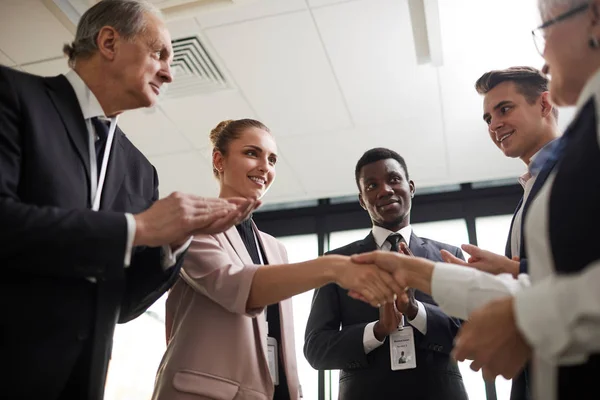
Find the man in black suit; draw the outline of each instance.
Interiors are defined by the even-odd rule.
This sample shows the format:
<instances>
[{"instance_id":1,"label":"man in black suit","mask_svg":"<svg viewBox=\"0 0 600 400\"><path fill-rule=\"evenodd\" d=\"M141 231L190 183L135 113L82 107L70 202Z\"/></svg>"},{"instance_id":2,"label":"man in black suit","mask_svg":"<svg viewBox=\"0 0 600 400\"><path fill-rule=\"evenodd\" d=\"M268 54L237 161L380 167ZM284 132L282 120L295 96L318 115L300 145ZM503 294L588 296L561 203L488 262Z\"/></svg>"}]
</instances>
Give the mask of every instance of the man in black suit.
<instances>
[{"instance_id":1,"label":"man in black suit","mask_svg":"<svg viewBox=\"0 0 600 400\"><path fill-rule=\"evenodd\" d=\"M162 83L171 82L171 47L169 34L157 11L150 5L134 0L103 0L82 15L73 44L65 47L72 70L65 75L46 79L0 66L0 260L3 276L0 286L0 301L3 311L0 327L0 352L3 364L0 397L10 399L102 399L115 323L128 321L140 315L171 286L178 275L183 254L194 232L220 232L240 221L254 206L251 202L208 199L177 193L159 201L157 175L154 168L117 127L117 116L124 111L155 104Z\"/></svg>"},{"instance_id":2,"label":"man in black suit","mask_svg":"<svg viewBox=\"0 0 600 400\"><path fill-rule=\"evenodd\" d=\"M394 303L375 309L349 296L347 291L335 285L328 285L316 290L306 329L304 351L307 360L315 369L341 369L339 391L341 400L391 399L466 400L467 396L457 364L449 355L460 321L444 314L429 295L410 289ZM360 204L370 215L374 228L366 238L329 252L333 254L353 255L379 249L397 251L406 245L415 256L441 261L440 249L448 250L457 257L463 257L460 249L415 235L410 225L410 210L415 187L409 178L405 161L399 154L389 149L375 148L366 152L357 163L355 174ZM394 366L400 357L391 358L389 336L396 333L403 320L414 341L416 362L416 368L395 370ZM407 362L411 354L405 356Z\"/></svg>"},{"instance_id":3,"label":"man in black suit","mask_svg":"<svg viewBox=\"0 0 600 400\"><path fill-rule=\"evenodd\" d=\"M526 214L530 205L556 164L560 154L560 143L557 122L558 112L549 102L548 78L537 69L529 67L513 67L506 69L486 72L477 81L475 85L477 92L484 96L484 113L483 118L488 127L489 135L496 146L508 157L521 159L527 167L527 171L518 180L523 187L524 193L514 213L509 233L504 257L471 245L464 245L463 249L473 257L473 261L467 264L447 254L442 255L446 261L471 266L494 274L511 273L515 278L520 274L528 274L527 259L523 229ZM526 400L531 398L527 370L512 380L511 400Z\"/></svg>"}]
</instances>

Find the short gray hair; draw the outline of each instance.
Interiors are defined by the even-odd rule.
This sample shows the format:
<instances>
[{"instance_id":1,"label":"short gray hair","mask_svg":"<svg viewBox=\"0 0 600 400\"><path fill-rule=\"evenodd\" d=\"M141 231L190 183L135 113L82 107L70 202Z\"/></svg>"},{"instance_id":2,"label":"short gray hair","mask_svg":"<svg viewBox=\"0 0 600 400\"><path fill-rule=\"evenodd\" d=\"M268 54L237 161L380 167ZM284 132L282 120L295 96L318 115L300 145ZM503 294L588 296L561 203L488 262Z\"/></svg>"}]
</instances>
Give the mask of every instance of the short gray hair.
<instances>
[{"instance_id":1,"label":"short gray hair","mask_svg":"<svg viewBox=\"0 0 600 400\"><path fill-rule=\"evenodd\" d=\"M147 22L146 17L147 12L161 17L160 11L153 5L142 0L102 0L86 11L82 16L78 24L74 41L70 44L64 44L63 51L69 60L69 66L73 68L77 59L81 57L89 57L98 50L97 42L97 38L100 31L104 26L111 26L122 36L127 40L132 39L145 31Z\"/></svg>"},{"instance_id":2,"label":"short gray hair","mask_svg":"<svg viewBox=\"0 0 600 400\"><path fill-rule=\"evenodd\" d=\"M538 0L538 7L542 18L556 17L549 15L550 9L560 6L567 6L570 8L574 8L583 4L590 3L590 0Z\"/></svg>"}]
</instances>

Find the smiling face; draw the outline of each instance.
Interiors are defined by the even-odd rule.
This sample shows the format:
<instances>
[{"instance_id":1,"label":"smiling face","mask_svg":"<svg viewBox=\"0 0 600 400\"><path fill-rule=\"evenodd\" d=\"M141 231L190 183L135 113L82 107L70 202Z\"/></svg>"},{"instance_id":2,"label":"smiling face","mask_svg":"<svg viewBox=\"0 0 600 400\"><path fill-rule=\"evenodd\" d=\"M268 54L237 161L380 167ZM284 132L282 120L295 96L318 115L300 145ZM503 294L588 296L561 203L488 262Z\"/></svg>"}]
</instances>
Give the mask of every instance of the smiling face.
<instances>
[{"instance_id":1,"label":"smiling face","mask_svg":"<svg viewBox=\"0 0 600 400\"><path fill-rule=\"evenodd\" d=\"M410 212L412 204L411 200L415 189L414 183L406 178L406 172L399 162L392 158L388 158L364 165L360 171L359 180L359 200L362 207L368 212L373 224L393 231L397 231L410 224Z\"/></svg>"},{"instance_id":2,"label":"smiling face","mask_svg":"<svg viewBox=\"0 0 600 400\"><path fill-rule=\"evenodd\" d=\"M255 199L260 199L266 192L276 177L275 165L277 161L277 147L271 134L265 130L255 127L245 128L240 136L229 143L225 155L218 151L213 153L213 165L218 172L221 190L220 197L241 197Z\"/></svg>"},{"instance_id":3,"label":"smiling face","mask_svg":"<svg viewBox=\"0 0 600 400\"><path fill-rule=\"evenodd\" d=\"M527 163L534 154L549 141L553 138L552 131L548 126L552 108L548 101L548 93L543 93L535 102L531 103L520 93L515 83L508 81L498 85L485 94L484 101L483 118L487 125L490 137L496 145L507 157L520 158Z\"/></svg>"}]
</instances>

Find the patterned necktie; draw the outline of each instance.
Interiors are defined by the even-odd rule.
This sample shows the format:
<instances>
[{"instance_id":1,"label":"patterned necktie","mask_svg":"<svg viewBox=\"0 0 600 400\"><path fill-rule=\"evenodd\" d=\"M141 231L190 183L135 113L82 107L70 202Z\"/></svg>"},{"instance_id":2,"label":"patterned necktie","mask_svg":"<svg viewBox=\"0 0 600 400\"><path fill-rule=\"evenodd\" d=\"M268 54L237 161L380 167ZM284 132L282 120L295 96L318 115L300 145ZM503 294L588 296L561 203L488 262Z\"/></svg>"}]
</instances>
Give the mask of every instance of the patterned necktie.
<instances>
[{"instance_id":1,"label":"patterned necktie","mask_svg":"<svg viewBox=\"0 0 600 400\"><path fill-rule=\"evenodd\" d=\"M404 238L400 234L396 233L392 233L394 234L390 234L387 238L386 241L388 241L391 245L390 251L395 252L399 252L399 244L400 242L404 242Z\"/></svg>"},{"instance_id":2,"label":"patterned necktie","mask_svg":"<svg viewBox=\"0 0 600 400\"><path fill-rule=\"evenodd\" d=\"M101 120L97 117L93 117L91 120L98 138L95 142L96 157L97 165L97 174L99 180L101 166L108 135L109 131L109 127L110 121L105 121Z\"/></svg>"},{"instance_id":3,"label":"patterned necktie","mask_svg":"<svg viewBox=\"0 0 600 400\"><path fill-rule=\"evenodd\" d=\"M252 260L255 265L259 265L261 264L259 255L252 226L252 220L253 219L249 218L235 226Z\"/></svg>"}]
</instances>

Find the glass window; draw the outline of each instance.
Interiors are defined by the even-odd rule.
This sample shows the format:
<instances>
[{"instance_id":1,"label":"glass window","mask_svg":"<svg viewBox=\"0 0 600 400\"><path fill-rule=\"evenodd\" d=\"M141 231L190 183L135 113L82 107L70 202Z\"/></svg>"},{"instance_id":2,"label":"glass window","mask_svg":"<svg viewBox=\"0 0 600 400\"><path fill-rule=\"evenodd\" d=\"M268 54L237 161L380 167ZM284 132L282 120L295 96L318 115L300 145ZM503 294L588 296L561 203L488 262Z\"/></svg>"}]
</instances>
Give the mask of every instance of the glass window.
<instances>
[{"instance_id":1,"label":"glass window","mask_svg":"<svg viewBox=\"0 0 600 400\"><path fill-rule=\"evenodd\" d=\"M294 318L294 333L296 345L296 355L298 366L299 381L302 386L304 400L318 400L318 372L310 366L303 353L304 337L307 322L310 312L312 302L313 290L296 296L292 298ZM282 237L278 238L285 245L290 263L306 261L318 257L318 238L316 234L304 235Z\"/></svg>"},{"instance_id":2,"label":"glass window","mask_svg":"<svg viewBox=\"0 0 600 400\"><path fill-rule=\"evenodd\" d=\"M413 230L417 236L431 239L458 247L465 243L469 243L468 233L465 219L454 219L456 220L451 220L412 224Z\"/></svg>"},{"instance_id":3,"label":"glass window","mask_svg":"<svg viewBox=\"0 0 600 400\"><path fill-rule=\"evenodd\" d=\"M329 239L329 250L333 250L351 243L355 241L364 239L370 232L371 228L363 228L354 230L331 232Z\"/></svg>"},{"instance_id":4,"label":"glass window","mask_svg":"<svg viewBox=\"0 0 600 400\"><path fill-rule=\"evenodd\" d=\"M513 215L502 215L500 216L484 217L476 218L477 241L480 248L488 250L498 254L504 255L507 240Z\"/></svg>"},{"instance_id":5,"label":"glass window","mask_svg":"<svg viewBox=\"0 0 600 400\"><path fill-rule=\"evenodd\" d=\"M477 241L480 248L494 252L498 254L504 255L506 243L512 219L512 215L497 216L476 218ZM506 400L510 399L511 380L507 380L502 377L497 377L496 382L497 400Z\"/></svg>"},{"instance_id":6,"label":"glass window","mask_svg":"<svg viewBox=\"0 0 600 400\"><path fill-rule=\"evenodd\" d=\"M105 398L112 400L146 400L150 398L153 391L156 373L161 359L166 349L164 316L166 293L143 314L134 320L125 324L118 324L115 330L112 356L109 366L107 380L105 388Z\"/></svg>"}]
</instances>

